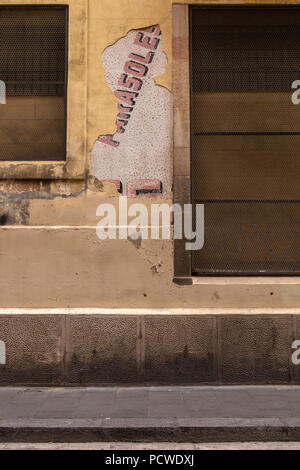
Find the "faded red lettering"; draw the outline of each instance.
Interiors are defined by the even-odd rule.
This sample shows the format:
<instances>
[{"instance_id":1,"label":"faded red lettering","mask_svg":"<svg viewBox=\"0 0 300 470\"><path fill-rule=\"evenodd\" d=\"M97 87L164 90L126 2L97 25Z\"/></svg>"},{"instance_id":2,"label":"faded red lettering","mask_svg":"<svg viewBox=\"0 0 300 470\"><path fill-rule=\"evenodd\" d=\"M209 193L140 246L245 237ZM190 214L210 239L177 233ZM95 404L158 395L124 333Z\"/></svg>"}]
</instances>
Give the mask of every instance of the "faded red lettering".
<instances>
[{"instance_id":1,"label":"faded red lettering","mask_svg":"<svg viewBox=\"0 0 300 470\"><path fill-rule=\"evenodd\" d=\"M142 88L143 82L142 80L136 77L130 77L126 74L122 74L119 80L118 85L120 86L124 86L124 87L133 89L134 91L138 91Z\"/></svg>"},{"instance_id":2,"label":"faded red lettering","mask_svg":"<svg viewBox=\"0 0 300 470\"><path fill-rule=\"evenodd\" d=\"M117 117L121 119L129 120L128 119L130 118L130 114L125 113L121 112L119 113L118 113Z\"/></svg>"},{"instance_id":3,"label":"faded red lettering","mask_svg":"<svg viewBox=\"0 0 300 470\"><path fill-rule=\"evenodd\" d=\"M148 36L144 36L146 35L142 32L138 32L138 33L135 39L134 44L144 47L147 49L149 49L153 50L157 49L160 39L156 38L152 38Z\"/></svg>"},{"instance_id":4,"label":"faded red lettering","mask_svg":"<svg viewBox=\"0 0 300 470\"><path fill-rule=\"evenodd\" d=\"M155 34L157 36L161 35L161 32L160 25L155 25L144 29L143 31Z\"/></svg>"},{"instance_id":5,"label":"faded red lettering","mask_svg":"<svg viewBox=\"0 0 300 470\"><path fill-rule=\"evenodd\" d=\"M101 135L103 136L99 136L97 140L105 144L115 147L119 146L119 142L113 140L112 135Z\"/></svg>"},{"instance_id":6,"label":"faded red lettering","mask_svg":"<svg viewBox=\"0 0 300 470\"><path fill-rule=\"evenodd\" d=\"M116 122L117 129L117 133L124 133L125 131L125 126L127 125L128 121L126 120L121 119L117 119Z\"/></svg>"},{"instance_id":7,"label":"faded red lettering","mask_svg":"<svg viewBox=\"0 0 300 470\"><path fill-rule=\"evenodd\" d=\"M121 103L119 103L118 106L119 111L131 113L133 111L133 107L129 107L125 106Z\"/></svg>"},{"instance_id":8,"label":"faded red lettering","mask_svg":"<svg viewBox=\"0 0 300 470\"><path fill-rule=\"evenodd\" d=\"M115 95L119 100L131 105L134 106L135 104L134 98L138 96L138 93L127 91L120 90L116 90L114 93Z\"/></svg>"},{"instance_id":9,"label":"faded red lettering","mask_svg":"<svg viewBox=\"0 0 300 470\"><path fill-rule=\"evenodd\" d=\"M153 52L148 52L144 58L143 56L133 53L132 52L129 56L129 58L134 59L141 63L145 63L147 64L151 63L154 57L155 53Z\"/></svg>"},{"instance_id":10,"label":"faded red lettering","mask_svg":"<svg viewBox=\"0 0 300 470\"><path fill-rule=\"evenodd\" d=\"M160 180L156 179L132 179L127 185L126 192L127 196L131 198L135 198L136 196L141 195L149 197L155 197L155 195L162 192L162 184Z\"/></svg>"},{"instance_id":11,"label":"faded red lettering","mask_svg":"<svg viewBox=\"0 0 300 470\"><path fill-rule=\"evenodd\" d=\"M125 73L129 73L135 77L145 77L148 72L148 68L147 66L134 61L129 61L125 63L124 67L124 71Z\"/></svg>"}]
</instances>

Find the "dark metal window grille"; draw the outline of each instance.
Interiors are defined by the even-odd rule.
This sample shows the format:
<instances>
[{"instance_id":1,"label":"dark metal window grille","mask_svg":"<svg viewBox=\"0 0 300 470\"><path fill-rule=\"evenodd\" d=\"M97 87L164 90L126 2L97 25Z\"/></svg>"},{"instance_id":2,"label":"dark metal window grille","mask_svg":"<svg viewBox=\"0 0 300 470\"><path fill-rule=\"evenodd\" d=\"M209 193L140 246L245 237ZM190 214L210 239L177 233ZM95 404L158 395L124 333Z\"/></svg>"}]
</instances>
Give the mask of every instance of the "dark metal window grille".
<instances>
[{"instance_id":1,"label":"dark metal window grille","mask_svg":"<svg viewBox=\"0 0 300 470\"><path fill-rule=\"evenodd\" d=\"M205 244L202 250L192 253L192 268L195 275L300 275L300 203L299 189L300 163L300 105L292 104L292 82L300 79L300 9L296 7L192 7L190 20L191 30L191 64L192 170L192 202L205 204Z\"/></svg>"},{"instance_id":2,"label":"dark metal window grille","mask_svg":"<svg viewBox=\"0 0 300 470\"><path fill-rule=\"evenodd\" d=\"M67 52L67 6L0 6L0 80L4 81L6 86L7 105L0 105L0 125L5 136L0 136L0 161L11 160L63 160L65 156L65 139ZM30 102L24 98L35 98L34 109L31 114ZM12 115L16 117L14 134L11 119ZM13 110L19 107L19 116ZM44 99L49 96L48 102ZM47 133L47 120L49 125Z\"/></svg>"}]
</instances>

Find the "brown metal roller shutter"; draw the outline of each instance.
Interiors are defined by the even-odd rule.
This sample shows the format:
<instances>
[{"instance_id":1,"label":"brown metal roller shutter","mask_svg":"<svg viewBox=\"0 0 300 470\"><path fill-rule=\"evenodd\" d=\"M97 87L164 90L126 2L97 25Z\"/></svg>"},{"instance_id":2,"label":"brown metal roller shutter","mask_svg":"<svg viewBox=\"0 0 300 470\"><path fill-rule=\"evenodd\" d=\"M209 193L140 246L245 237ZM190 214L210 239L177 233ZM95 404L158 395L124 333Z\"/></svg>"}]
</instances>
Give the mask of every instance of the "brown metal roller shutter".
<instances>
[{"instance_id":1,"label":"brown metal roller shutter","mask_svg":"<svg viewBox=\"0 0 300 470\"><path fill-rule=\"evenodd\" d=\"M273 7L217 7L213 8L191 8L191 82L192 94L191 111L192 123L192 202L205 204L205 244L203 249L192 254L193 274L208 275L300 275L300 196L299 187L300 165L300 105L292 104L292 82L300 79L300 9L296 7L283 8Z\"/></svg>"}]
</instances>

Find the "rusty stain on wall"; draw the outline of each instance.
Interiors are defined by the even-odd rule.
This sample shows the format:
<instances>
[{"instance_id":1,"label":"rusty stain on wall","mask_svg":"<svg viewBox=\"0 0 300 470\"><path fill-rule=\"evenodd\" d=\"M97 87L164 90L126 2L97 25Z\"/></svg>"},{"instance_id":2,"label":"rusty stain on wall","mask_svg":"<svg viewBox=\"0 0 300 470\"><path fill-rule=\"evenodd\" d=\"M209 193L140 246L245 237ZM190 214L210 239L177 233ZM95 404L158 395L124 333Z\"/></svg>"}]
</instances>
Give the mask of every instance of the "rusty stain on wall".
<instances>
[{"instance_id":1,"label":"rusty stain on wall","mask_svg":"<svg viewBox=\"0 0 300 470\"><path fill-rule=\"evenodd\" d=\"M107 82L118 99L118 112L116 122L116 131L114 135L101 135L95 143L91 154L92 174L99 180L111 182L115 184L119 192L131 197L146 195L154 196L163 193L167 198L171 192L172 170L171 152L172 144L172 95L166 88L156 85L154 77L163 73L167 65L167 58L162 49L161 40L161 30L159 24L139 30L129 31L126 36L104 50L102 57Z\"/></svg>"}]
</instances>

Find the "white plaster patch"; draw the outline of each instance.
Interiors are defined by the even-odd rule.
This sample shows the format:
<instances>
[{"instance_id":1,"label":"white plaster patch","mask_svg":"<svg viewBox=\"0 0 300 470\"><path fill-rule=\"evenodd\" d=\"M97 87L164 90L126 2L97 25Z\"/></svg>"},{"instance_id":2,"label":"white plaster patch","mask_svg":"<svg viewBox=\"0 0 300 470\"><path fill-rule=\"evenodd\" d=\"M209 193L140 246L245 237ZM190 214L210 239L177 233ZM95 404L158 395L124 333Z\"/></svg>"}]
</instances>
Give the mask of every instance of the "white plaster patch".
<instances>
[{"instance_id":1,"label":"white plaster patch","mask_svg":"<svg viewBox=\"0 0 300 470\"><path fill-rule=\"evenodd\" d=\"M91 157L92 174L99 180L114 181L119 191L131 197L148 193L152 195L163 192L165 197L171 197L172 167L172 95L168 89L155 84L154 77L165 72L168 59L162 49L160 27L156 25L145 29L131 31L113 45L105 49L102 55L103 63L107 82L119 101L119 112L116 123L117 129L114 135L108 136L99 136L93 147Z\"/></svg>"},{"instance_id":2,"label":"white plaster patch","mask_svg":"<svg viewBox=\"0 0 300 470\"><path fill-rule=\"evenodd\" d=\"M5 365L6 363L6 346L4 342L5 341L0 340L0 365Z\"/></svg>"}]
</instances>

